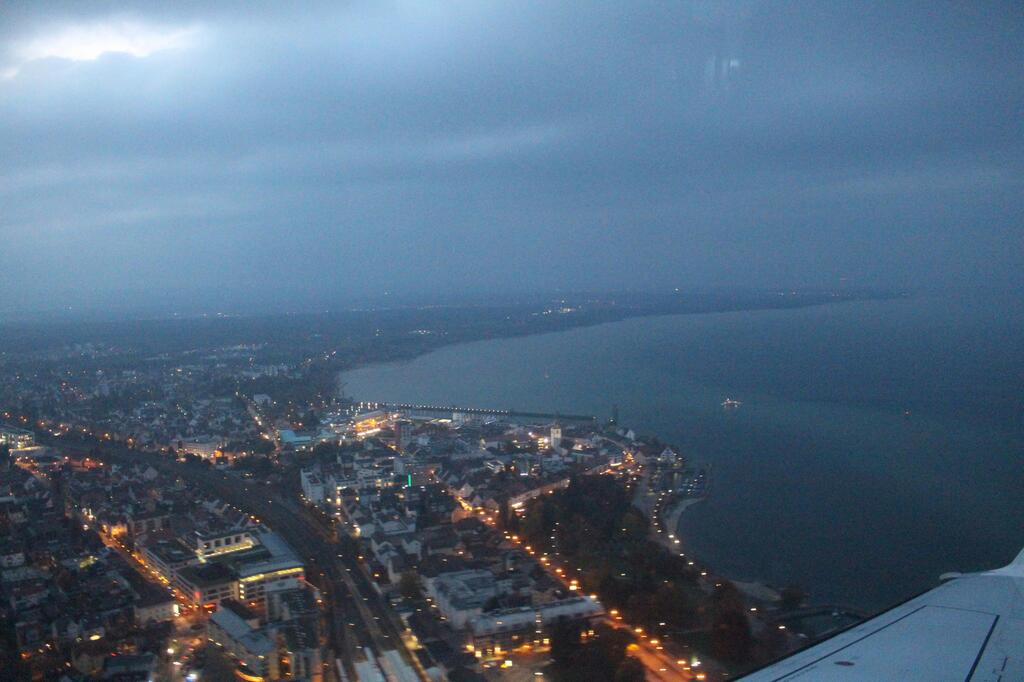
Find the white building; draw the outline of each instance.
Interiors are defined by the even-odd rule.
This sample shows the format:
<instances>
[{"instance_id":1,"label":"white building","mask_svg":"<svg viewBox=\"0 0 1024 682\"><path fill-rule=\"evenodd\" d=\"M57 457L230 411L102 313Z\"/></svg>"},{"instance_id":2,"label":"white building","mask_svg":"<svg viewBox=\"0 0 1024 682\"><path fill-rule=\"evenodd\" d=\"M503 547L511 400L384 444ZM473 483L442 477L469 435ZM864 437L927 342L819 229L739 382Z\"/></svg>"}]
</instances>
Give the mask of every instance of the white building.
<instances>
[{"instance_id":1,"label":"white building","mask_svg":"<svg viewBox=\"0 0 1024 682\"><path fill-rule=\"evenodd\" d=\"M465 570L441 574L424 580L425 591L431 597L441 613L447 620L450 626L457 629L465 628L468 622L481 615L484 605L492 598L500 593L494 574L486 570Z\"/></svg>"},{"instance_id":2,"label":"white building","mask_svg":"<svg viewBox=\"0 0 1024 682\"><path fill-rule=\"evenodd\" d=\"M279 670L275 644L269 637L256 627L256 622L252 619L247 619L230 607L221 607L214 612L208 623L208 638L213 644L222 648L234 659L244 666L243 671L267 679L279 679Z\"/></svg>"},{"instance_id":3,"label":"white building","mask_svg":"<svg viewBox=\"0 0 1024 682\"><path fill-rule=\"evenodd\" d=\"M497 647L510 648L526 642L534 642L547 636L546 630L555 623L585 620L589 621L603 616L604 608L599 602L588 596L580 596L551 602L539 605L504 609L481 614L472 620L469 626L469 633L474 647L482 651L487 651Z\"/></svg>"},{"instance_id":4,"label":"white building","mask_svg":"<svg viewBox=\"0 0 1024 682\"><path fill-rule=\"evenodd\" d=\"M325 495L326 489L323 479L319 471L312 469L301 469L300 476L301 485L304 497L311 503L316 504L320 504L326 501Z\"/></svg>"},{"instance_id":5,"label":"white building","mask_svg":"<svg viewBox=\"0 0 1024 682\"><path fill-rule=\"evenodd\" d=\"M551 448L555 449L560 447L562 443L562 430L561 425L556 423L551 427L549 443Z\"/></svg>"},{"instance_id":6,"label":"white building","mask_svg":"<svg viewBox=\"0 0 1024 682\"><path fill-rule=\"evenodd\" d=\"M263 604L267 587L299 587L304 579L304 566L288 545L276 534L269 532L258 533L259 542L271 553L270 558L260 561L246 562L236 566L238 577L238 599L244 603Z\"/></svg>"},{"instance_id":7,"label":"white building","mask_svg":"<svg viewBox=\"0 0 1024 682\"><path fill-rule=\"evenodd\" d=\"M215 556L252 548L256 543L252 535L248 530L232 529L225 529L216 531L195 531L192 539L197 557L200 561L205 561Z\"/></svg>"}]
</instances>

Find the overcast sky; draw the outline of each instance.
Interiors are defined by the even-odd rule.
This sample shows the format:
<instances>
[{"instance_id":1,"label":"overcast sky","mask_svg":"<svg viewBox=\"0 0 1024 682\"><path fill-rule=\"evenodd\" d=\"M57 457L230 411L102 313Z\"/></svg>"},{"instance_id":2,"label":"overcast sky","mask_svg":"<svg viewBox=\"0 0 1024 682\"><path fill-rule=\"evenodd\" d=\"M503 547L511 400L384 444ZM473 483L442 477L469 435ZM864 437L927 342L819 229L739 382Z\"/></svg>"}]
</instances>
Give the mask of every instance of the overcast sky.
<instances>
[{"instance_id":1,"label":"overcast sky","mask_svg":"<svg viewBox=\"0 0 1024 682\"><path fill-rule=\"evenodd\" d=\"M194 303L215 306L260 299L300 307L390 291L395 294L850 284L915 288L957 286L1024 287L1024 5L1018 2L662 2L377 2L276 4L0 2L0 310Z\"/></svg>"}]
</instances>

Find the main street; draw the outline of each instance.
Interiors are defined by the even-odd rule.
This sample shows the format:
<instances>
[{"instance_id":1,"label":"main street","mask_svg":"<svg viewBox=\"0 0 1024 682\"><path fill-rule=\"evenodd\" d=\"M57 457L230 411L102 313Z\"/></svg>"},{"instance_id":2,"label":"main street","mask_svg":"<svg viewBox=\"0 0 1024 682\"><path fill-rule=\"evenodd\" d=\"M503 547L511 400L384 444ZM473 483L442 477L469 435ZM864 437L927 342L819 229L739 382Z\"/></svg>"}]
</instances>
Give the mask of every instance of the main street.
<instances>
[{"instance_id":1,"label":"main street","mask_svg":"<svg viewBox=\"0 0 1024 682\"><path fill-rule=\"evenodd\" d=\"M605 624L613 628L628 630L634 634L636 640L629 648L629 654L636 657L645 668L645 677L650 682L674 682L705 679L707 673L698 669L701 663L695 659L672 658L666 650L664 643L649 633L644 633L642 628L636 628L625 622L617 610L613 610L602 619ZM528 554L537 558L539 564L551 578L559 583L567 592L580 592L579 580L571 577L580 571L583 567L574 568L568 565L553 546L550 553L528 545L517 535L505 531L503 534L507 543L521 548ZM474 510L467 500L460 497L453 491L456 498L463 507L473 511L480 520L493 528L497 528L495 516L482 509Z\"/></svg>"}]
</instances>

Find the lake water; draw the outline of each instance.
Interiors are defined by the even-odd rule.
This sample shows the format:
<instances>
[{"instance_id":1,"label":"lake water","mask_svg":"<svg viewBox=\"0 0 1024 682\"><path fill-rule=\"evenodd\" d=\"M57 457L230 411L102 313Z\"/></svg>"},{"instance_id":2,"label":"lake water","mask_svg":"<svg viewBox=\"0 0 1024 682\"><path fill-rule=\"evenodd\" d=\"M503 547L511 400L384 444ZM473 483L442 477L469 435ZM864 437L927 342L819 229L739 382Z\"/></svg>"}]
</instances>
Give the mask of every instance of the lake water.
<instances>
[{"instance_id":1,"label":"lake water","mask_svg":"<svg viewBox=\"0 0 1024 682\"><path fill-rule=\"evenodd\" d=\"M712 496L683 514L681 533L688 548L726 577L802 586L816 599L874 610L933 586L941 572L993 568L1009 562L1024 543L1024 302L1014 298L916 298L849 303L801 309L642 318L558 333L454 345L410 361L364 368L345 374L346 392L360 400L404 401L609 415L614 403L619 406L620 422L678 445L688 457L713 466ZM740 409L726 412L719 405L727 396L744 402Z\"/></svg>"}]
</instances>

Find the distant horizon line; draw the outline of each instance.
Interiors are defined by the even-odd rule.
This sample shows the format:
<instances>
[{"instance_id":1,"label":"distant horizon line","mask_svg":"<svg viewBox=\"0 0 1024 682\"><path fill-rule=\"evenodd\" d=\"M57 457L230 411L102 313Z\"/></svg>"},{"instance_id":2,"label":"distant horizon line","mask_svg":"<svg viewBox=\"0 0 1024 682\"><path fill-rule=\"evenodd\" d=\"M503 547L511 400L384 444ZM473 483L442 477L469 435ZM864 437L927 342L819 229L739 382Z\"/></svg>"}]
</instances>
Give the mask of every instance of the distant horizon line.
<instances>
[{"instance_id":1,"label":"distant horizon line","mask_svg":"<svg viewBox=\"0 0 1024 682\"><path fill-rule=\"evenodd\" d=\"M640 303L644 298L661 299L686 296L742 295L790 292L804 295L830 292L862 296L886 296L907 295L913 292L889 287L859 286L732 286L721 285L689 288L591 290L515 292L495 292L472 294L391 294L387 292L357 297L331 305L311 303L296 307L272 304L262 307L235 304L229 305L152 303L112 305L70 305L47 308L11 308L0 310L0 323L98 321L134 321L188 319L226 319L375 312L416 308L451 308L517 306L572 299L577 304L589 298L601 303L613 303L616 298L632 299L630 303ZM960 291L965 289L950 289L945 292Z\"/></svg>"}]
</instances>

